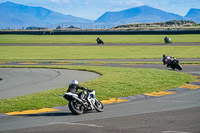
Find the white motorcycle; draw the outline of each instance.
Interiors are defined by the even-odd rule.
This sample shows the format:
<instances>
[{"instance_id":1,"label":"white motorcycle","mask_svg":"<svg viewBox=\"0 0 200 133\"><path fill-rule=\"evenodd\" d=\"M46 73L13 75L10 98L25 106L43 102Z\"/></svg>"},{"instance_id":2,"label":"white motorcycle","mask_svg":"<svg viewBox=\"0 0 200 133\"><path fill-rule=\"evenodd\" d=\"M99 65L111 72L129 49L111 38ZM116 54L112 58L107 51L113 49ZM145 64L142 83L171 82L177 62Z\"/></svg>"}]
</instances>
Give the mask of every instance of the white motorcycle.
<instances>
[{"instance_id":1,"label":"white motorcycle","mask_svg":"<svg viewBox=\"0 0 200 133\"><path fill-rule=\"evenodd\" d=\"M84 97L80 99L77 94L71 93L72 92L64 93L63 96L68 102L69 100L69 102L68 106L71 112L76 115L80 115L87 111L97 110L99 112L103 112L104 108L103 104L98 100L95 97L95 92L94 90L90 92L86 91L85 92Z\"/></svg>"}]
</instances>

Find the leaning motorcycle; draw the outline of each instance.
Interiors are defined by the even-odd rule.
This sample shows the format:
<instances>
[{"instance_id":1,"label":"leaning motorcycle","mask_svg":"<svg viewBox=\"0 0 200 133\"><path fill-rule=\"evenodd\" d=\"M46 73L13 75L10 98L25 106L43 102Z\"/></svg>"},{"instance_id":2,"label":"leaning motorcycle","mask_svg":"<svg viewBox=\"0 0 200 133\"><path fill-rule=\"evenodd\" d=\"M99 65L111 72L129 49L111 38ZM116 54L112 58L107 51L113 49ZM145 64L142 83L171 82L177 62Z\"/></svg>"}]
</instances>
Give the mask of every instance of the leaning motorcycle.
<instances>
[{"instance_id":1,"label":"leaning motorcycle","mask_svg":"<svg viewBox=\"0 0 200 133\"><path fill-rule=\"evenodd\" d=\"M77 94L71 93L72 92L64 93L63 96L68 102L69 100L68 106L71 112L76 115L80 115L87 111L90 111L95 110L99 112L103 112L104 108L103 104L98 100L95 97L95 92L93 89L91 92L85 91L85 93L83 97L83 98L80 99Z\"/></svg>"},{"instance_id":2,"label":"leaning motorcycle","mask_svg":"<svg viewBox=\"0 0 200 133\"><path fill-rule=\"evenodd\" d=\"M175 69L182 70L182 66L180 65L178 60L176 59L175 59L169 64L169 68L170 66L174 71Z\"/></svg>"},{"instance_id":3,"label":"leaning motorcycle","mask_svg":"<svg viewBox=\"0 0 200 133\"><path fill-rule=\"evenodd\" d=\"M164 40L165 44L172 44L172 42L171 38L165 38Z\"/></svg>"},{"instance_id":4,"label":"leaning motorcycle","mask_svg":"<svg viewBox=\"0 0 200 133\"><path fill-rule=\"evenodd\" d=\"M101 39L97 39L96 42L97 40L97 44L104 44L103 40Z\"/></svg>"}]
</instances>

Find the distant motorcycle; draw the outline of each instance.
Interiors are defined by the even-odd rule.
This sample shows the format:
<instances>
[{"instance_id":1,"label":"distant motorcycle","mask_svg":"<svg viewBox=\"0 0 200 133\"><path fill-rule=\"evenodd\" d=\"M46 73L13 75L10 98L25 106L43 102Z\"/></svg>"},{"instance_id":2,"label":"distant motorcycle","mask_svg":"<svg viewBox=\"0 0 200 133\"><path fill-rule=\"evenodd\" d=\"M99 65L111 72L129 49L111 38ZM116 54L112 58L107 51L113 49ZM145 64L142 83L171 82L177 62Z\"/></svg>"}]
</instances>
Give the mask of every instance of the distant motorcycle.
<instances>
[{"instance_id":1,"label":"distant motorcycle","mask_svg":"<svg viewBox=\"0 0 200 133\"><path fill-rule=\"evenodd\" d=\"M174 59L174 61L173 59L169 65L169 67L171 67L174 71L175 69L182 70L182 66L180 65L178 60L176 59Z\"/></svg>"},{"instance_id":2,"label":"distant motorcycle","mask_svg":"<svg viewBox=\"0 0 200 133\"><path fill-rule=\"evenodd\" d=\"M86 94L84 94L83 99L80 99L77 94L71 93L72 92L64 93L63 96L68 102L69 100L69 102L68 106L71 112L76 115L80 115L87 111L90 111L95 110L99 112L103 112L104 108L103 104L98 100L95 97L95 92L94 90L91 92L86 91L85 90Z\"/></svg>"},{"instance_id":3,"label":"distant motorcycle","mask_svg":"<svg viewBox=\"0 0 200 133\"><path fill-rule=\"evenodd\" d=\"M172 42L171 38L165 37L164 40L165 44L170 44L168 43L172 44Z\"/></svg>"},{"instance_id":4,"label":"distant motorcycle","mask_svg":"<svg viewBox=\"0 0 200 133\"><path fill-rule=\"evenodd\" d=\"M97 42L97 44L104 44L103 40L98 37L96 40Z\"/></svg>"}]
</instances>

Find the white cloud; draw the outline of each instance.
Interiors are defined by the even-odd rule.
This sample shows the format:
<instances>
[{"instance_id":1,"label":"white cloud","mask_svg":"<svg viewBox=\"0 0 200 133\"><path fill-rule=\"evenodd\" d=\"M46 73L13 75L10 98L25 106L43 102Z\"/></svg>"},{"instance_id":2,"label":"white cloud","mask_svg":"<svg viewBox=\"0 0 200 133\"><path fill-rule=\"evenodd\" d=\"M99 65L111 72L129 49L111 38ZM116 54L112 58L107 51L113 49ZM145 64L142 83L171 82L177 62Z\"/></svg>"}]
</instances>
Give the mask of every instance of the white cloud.
<instances>
[{"instance_id":1,"label":"white cloud","mask_svg":"<svg viewBox=\"0 0 200 133\"><path fill-rule=\"evenodd\" d=\"M134 5L139 6L144 5L142 2L134 0L129 0L131 1L126 1L126 4L129 5Z\"/></svg>"},{"instance_id":2,"label":"white cloud","mask_svg":"<svg viewBox=\"0 0 200 133\"><path fill-rule=\"evenodd\" d=\"M109 4L113 5L122 6L139 6L143 5L143 3L137 0L110 0L109 3Z\"/></svg>"},{"instance_id":3,"label":"white cloud","mask_svg":"<svg viewBox=\"0 0 200 133\"><path fill-rule=\"evenodd\" d=\"M70 3L70 0L49 0L50 2L61 3Z\"/></svg>"}]
</instances>

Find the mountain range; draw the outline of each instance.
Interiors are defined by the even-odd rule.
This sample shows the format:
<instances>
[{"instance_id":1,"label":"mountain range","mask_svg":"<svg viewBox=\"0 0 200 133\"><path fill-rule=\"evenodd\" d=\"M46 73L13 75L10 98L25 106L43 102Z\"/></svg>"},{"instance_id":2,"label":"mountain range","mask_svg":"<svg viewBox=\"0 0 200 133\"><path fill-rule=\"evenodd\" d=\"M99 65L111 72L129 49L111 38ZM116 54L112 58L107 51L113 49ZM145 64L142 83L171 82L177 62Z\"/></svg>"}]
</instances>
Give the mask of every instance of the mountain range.
<instances>
[{"instance_id":1,"label":"mountain range","mask_svg":"<svg viewBox=\"0 0 200 133\"><path fill-rule=\"evenodd\" d=\"M0 19L1 17L0 24L0 28L5 28L7 27L14 28L12 27L19 28L31 26L34 26L49 27L53 25L54 26L59 24L74 23L89 23L93 21L85 19L77 17L76 17L69 15L64 15L60 13L51 11L42 7L34 7L17 4L10 2L6 2L1 4L0 5Z\"/></svg>"},{"instance_id":2,"label":"mountain range","mask_svg":"<svg viewBox=\"0 0 200 133\"><path fill-rule=\"evenodd\" d=\"M187 14L186 14L185 18L189 20L191 20L197 23L200 23L200 9L196 9L192 8L192 10L191 8Z\"/></svg>"},{"instance_id":3,"label":"mountain range","mask_svg":"<svg viewBox=\"0 0 200 133\"><path fill-rule=\"evenodd\" d=\"M0 29L12 28L19 28L31 26L46 27L50 28L55 27L59 25L72 25L76 24L83 25L94 25L101 24L105 25L109 24L116 25L132 23L146 23L159 22L163 22L171 20L192 20L196 22L196 23L200 23L200 9L190 9L190 10L185 17L172 13L167 12L154 8L147 6L142 6L116 12L107 12L105 13L96 20L94 21L70 15L66 15L56 12L47 9L42 7L35 7L23 5L18 4L10 2L5 2L0 4Z\"/></svg>"},{"instance_id":4,"label":"mountain range","mask_svg":"<svg viewBox=\"0 0 200 133\"><path fill-rule=\"evenodd\" d=\"M129 9L117 12L107 12L100 17L94 22L109 23L115 23L119 24L130 23L144 23L159 22L163 22L171 20L185 20L185 18L176 14L165 12L158 9L153 8L148 6L143 6L139 7L131 8Z\"/></svg>"}]
</instances>

